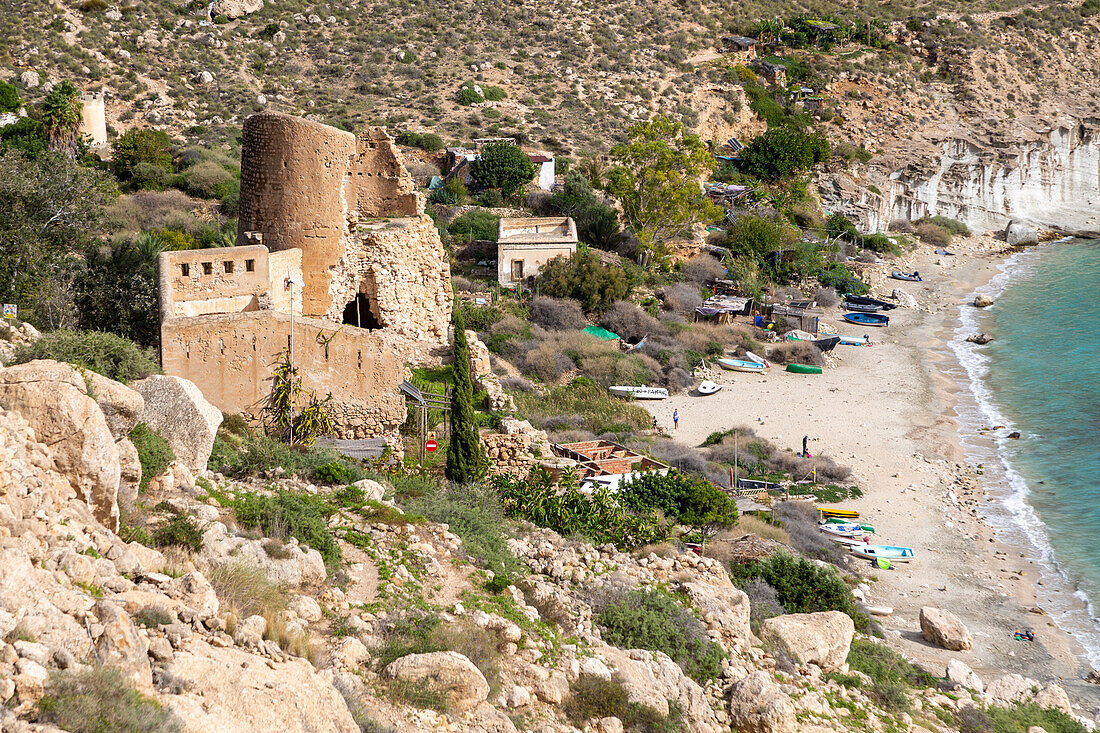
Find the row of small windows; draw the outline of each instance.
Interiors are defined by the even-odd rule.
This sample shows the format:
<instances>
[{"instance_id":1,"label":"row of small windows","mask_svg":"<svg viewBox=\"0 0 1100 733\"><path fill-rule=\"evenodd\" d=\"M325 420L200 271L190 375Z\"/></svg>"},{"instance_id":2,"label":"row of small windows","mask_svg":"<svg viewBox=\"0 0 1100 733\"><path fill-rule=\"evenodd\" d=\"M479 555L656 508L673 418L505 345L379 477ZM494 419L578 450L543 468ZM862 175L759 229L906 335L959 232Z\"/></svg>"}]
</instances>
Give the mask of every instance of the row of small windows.
<instances>
[{"instance_id":1,"label":"row of small windows","mask_svg":"<svg viewBox=\"0 0 1100 733\"><path fill-rule=\"evenodd\" d=\"M213 274L214 262L201 262L202 274L208 276ZM180 263L181 276L186 277L190 277L191 263ZM223 261L223 265L225 274L233 274L235 262L231 261ZM245 268L246 272L255 272L255 260L251 259L245 259Z\"/></svg>"}]
</instances>

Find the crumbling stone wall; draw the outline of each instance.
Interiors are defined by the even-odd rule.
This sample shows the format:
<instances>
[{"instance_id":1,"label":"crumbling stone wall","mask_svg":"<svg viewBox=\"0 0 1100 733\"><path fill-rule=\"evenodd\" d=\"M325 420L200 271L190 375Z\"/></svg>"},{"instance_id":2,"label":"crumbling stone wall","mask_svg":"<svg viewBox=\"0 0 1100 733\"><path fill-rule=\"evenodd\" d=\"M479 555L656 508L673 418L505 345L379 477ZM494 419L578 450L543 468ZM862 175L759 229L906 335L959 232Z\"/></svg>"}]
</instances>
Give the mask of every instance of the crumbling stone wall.
<instances>
[{"instance_id":1,"label":"crumbling stone wall","mask_svg":"<svg viewBox=\"0 0 1100 733\"><path fill-rule=\"evenodd\" d=\"M515 418L505 418L502 422L502 433L488 433L481 435L481 441L485 449L490 465L489 472L493 475L509 475L518 478L526 478L543 459L554 458L546 432L536 429L527 421L522 421Z\"/></svg>"},{"instance_id":2,"label":"crumbling stone wall","mask_svg":"<svg viewBox=\"0 0 1100 733\"><path fill-rule=\"evenodd\" d=\"M356 154L351 166L351 186L355 193L356 208L359 218L415 216L419 214L421 206L414 182L402 163L399 152L387 134L380 128L371 128L356 140Z\"/></svg>"},{"instance_id":3,"label":"crumbling stone wall","mask_svg":"<svg viewBox=\"0 0 1100 733\"><path fill-rule=\"evenodd\" d=\"M516 412L516 407L513 397L505 392L496 374L492 371L489 351L486 345L478 339L476 331L466 330L466 337L468 342L470 357L470 367L474 383L477 388L486 391L490 409L496 411Z\"/></svg>"}]
</instances>

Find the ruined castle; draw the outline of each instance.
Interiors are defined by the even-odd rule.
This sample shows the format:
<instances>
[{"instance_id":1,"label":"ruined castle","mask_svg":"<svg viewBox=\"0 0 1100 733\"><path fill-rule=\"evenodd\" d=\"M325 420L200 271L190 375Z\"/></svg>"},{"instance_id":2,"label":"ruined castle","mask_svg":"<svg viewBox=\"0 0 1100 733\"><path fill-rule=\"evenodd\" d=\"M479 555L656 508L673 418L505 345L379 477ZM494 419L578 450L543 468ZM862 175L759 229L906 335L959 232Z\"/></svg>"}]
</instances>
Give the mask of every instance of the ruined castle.
<instances>
[{"instance_id":1,"label":"ruined castle","mask_svg":"<svg viewBox=\"0 0 1100 733\"><path fill-rule=\"evenodd\" d=\"M383 437L396 448L407 410L398 388L411 363L437 360L447 342L452 300L448 265L440 239L390 138L378 127L359 136L312 121L265 111L244 122L237 247L161 253L159 260L162 362L165 373L193 380L211 402L227 414L238 413L257 423L270 390L274 367L290 352L305 390L332 395L338 438Z\"/></svg>"}]
</instances>

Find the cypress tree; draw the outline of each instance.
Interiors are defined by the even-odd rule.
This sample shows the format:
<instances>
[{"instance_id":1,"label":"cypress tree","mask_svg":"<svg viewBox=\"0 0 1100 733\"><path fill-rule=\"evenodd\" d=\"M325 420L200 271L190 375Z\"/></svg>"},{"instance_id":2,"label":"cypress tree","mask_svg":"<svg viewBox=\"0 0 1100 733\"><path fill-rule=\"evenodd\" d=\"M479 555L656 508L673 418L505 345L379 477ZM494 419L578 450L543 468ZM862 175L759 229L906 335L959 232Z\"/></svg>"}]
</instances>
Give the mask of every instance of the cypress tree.
<instances>
[{"instance_id":1,"label":"cypress tree","mask_svg":"<svg viewBox=\"0 0 1100 733\"><path fill-rule=\"evenodd\" d=\"M469 350L465 332L465 320L456 300L453 312L454 341L452 370L454 377L454 385L451 396L451 424L452 430L448 446L445 473L446 479L459 484L467 484L482 478L486 462L480 443L473 407L473 389L470 372Z\"/></svg>"}]
</instances>

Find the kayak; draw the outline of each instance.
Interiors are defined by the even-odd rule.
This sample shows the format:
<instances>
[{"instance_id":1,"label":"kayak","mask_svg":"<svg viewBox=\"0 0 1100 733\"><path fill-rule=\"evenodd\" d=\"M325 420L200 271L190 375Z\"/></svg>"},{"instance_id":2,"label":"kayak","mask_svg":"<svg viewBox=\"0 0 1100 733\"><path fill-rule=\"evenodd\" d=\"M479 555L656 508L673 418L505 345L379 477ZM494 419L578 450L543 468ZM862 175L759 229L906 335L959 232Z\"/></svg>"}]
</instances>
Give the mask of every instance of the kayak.
<instances>
[{"instance_id":1,"label":"kayak","mask_svg":"<svg viewBox=\"0 0 1100 733\"><path fill-rule=\"evenodd\" d=\"M792 363L786 365L785 371L792 373L803 374L822 374L822 369L820 366L797 364Z\"/></svg>"},{"instance_id":2,"label":"kayak","mask_svg":"<svg viewBox=\"0 0 1100 733\"><path fill-rule=\"evenodd\" d=\"M819 526L819 530L828 534L849 537L857 537L866 533L861 524L823 524Z\"/></svg>"},{"instance_id":3,"label":"kayak","mask_svg":"<svg viewBox=\"0 0 1100 733\"><path fill-rule=\"evenodd\" d=\"M825 519L825 524L858 524L864 530L868 532L874 533L876 529L872 525L855 522L836 517L830 517Z\"/></svg>"},{"instance_id":4,"label":"kayak","mask_svg":"<svg viewBox=\"0 0 1100 733\"><path fill-rule=\"evenodd\" d=\"M866 546L851 546L850 551L854 554L861 557L869 559L886 559L892 562L908 562L915 558L915 553L911 548L903 547L871 545Z\"/></svg>"}]
</instances>

